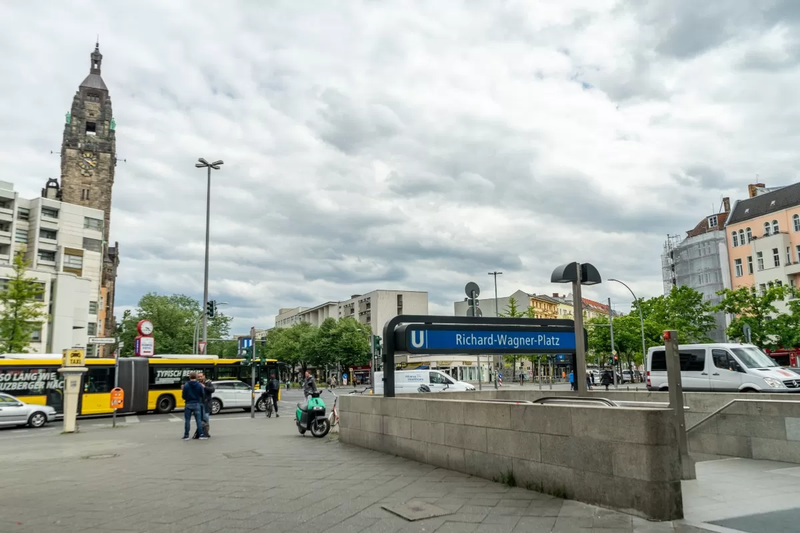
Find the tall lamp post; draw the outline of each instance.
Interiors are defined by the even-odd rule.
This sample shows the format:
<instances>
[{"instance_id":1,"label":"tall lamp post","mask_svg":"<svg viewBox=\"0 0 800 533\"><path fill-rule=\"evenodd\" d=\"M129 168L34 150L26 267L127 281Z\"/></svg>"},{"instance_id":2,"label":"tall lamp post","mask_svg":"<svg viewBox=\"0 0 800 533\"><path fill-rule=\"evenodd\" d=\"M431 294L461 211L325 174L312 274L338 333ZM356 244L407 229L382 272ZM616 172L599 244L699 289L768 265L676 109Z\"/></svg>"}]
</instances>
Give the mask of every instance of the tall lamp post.
<instances>
[{"instance_id":1,"label":"tall lamp post","mask_svg":"<svg viewBox=\"0 0 800 533\"><path fill-rule=\"evenodd\" d=\"M595 285L603 282L597 269L591 264L574 262L558 266L551 274L551 283L571 283L573 292L575 347L575 361L574 378L577 386L578 396L584 396L588 394L586 379L585 334L583 322L583 305L581 291L582 285Z\"/></svg>"},{"instance_id":2,"label":"tall lamp post","mask_svg":"<svg viewBox=\"0 0 800 533\"><path fill-rule=\"evenodd\" d=\"M643 362L646 355L646 346L644 326L642 309L635 294L629 286L623 282L617 279L611 278L607 280L619 283L626 287L633 297L635 302L637 302L637 307L639 312L640 318L641 334L642 346L642 350ZM611 311L609 309L609 320L612 320Z\"/></svg>"},{"instance_id":3,"label":"tall lamp post","mask_svg":"<svg viewBox=\"0 0 800 533\"><path fill-rule=\"evenodd\" d=\"M205 311L208 301L209 256L210 215L211 169L219 170L224 161L218 160L210 164L205 158L199 158L195 166L198 168L207 168L208 172L207 176L207 194L206 217L205 250L204 285L203 310ZM202 316L202 342L207 342L207 313L204 312Z\"/></svg>"}]
</instances>

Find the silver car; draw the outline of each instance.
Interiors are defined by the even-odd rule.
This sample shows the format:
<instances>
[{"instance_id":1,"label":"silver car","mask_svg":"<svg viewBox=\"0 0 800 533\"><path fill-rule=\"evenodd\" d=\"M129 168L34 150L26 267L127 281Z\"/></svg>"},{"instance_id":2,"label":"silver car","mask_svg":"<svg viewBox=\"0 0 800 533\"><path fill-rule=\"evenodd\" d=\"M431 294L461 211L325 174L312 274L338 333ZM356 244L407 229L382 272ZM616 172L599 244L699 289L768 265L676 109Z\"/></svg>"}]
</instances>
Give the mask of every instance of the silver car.
<instances>
[{"instance_id":1,"label":"silver car","mask_svg":"<svg viewBox=\"0 0 800 533\"><path fill-rule=\"evenodd\" d=\"M13 396L4 393L0 393L0 426L30 426L36 428L42 427L47 423L55 420L57 413L53 407L44 405L27 404Z\"/></svg>"}]
</instances>

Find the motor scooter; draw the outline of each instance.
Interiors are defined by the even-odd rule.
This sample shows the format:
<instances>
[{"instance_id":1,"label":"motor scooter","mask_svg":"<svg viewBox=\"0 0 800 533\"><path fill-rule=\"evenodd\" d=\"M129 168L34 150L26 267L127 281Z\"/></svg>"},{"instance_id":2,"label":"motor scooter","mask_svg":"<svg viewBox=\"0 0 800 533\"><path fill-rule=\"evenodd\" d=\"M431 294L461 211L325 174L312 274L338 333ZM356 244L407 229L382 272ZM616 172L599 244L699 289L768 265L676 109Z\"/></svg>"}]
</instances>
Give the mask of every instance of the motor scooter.
<instances>
[{"instance_id":1,"label":"motor scooter","mask_svg":"<svg viewBox=\"0 0 800 533\"><path fill-rule=\"evenodd\" d=\"M310 431L313 436L317 438L321 438L326 436L330 430L330 422L326 416L326 408L324 402L320 397L321 391L312 393L306 406L298 402L296 413L296 424L301 435L305 434L306 431Z\"/></svg>"}]
</instances>

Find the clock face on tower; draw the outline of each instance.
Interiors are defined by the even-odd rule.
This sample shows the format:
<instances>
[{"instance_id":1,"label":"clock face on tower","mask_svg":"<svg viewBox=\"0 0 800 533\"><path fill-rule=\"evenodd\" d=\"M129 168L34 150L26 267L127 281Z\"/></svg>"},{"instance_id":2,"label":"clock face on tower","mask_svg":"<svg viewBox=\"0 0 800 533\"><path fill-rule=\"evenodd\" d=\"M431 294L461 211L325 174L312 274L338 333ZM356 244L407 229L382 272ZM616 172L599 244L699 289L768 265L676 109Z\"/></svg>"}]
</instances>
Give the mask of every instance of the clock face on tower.
<instances>
[{"instance_id":1,"label":"clock face on tower","mask_svg":"<svg viewBox=\"0 0 800 533\"><path fill-rule=\"evenodd\" d=\"M82 175L91 175L96 167L97 163L97 156L92 152L85 151L81 155L79 159L78 163L82 171Z\"/></svg>"}]
</instances>

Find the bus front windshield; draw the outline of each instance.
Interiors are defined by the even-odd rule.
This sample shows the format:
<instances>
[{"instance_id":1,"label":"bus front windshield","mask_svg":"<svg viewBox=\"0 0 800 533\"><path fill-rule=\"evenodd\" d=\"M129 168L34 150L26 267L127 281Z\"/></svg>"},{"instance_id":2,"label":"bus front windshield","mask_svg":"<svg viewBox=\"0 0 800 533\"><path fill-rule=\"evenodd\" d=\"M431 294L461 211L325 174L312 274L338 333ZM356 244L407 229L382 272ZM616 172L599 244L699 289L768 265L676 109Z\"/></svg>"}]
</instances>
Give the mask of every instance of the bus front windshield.
<instances>
[{"instance_id":1,"label":"bus front windshield","mask_svg":"<svg viewBox=\"0 0 800 533\"><path fill-rule=\"evenodd\" d=\"M741 347L739 348L733 348L732 351L743 365L748 368L760 368L775 367L779 366L774 360L758 348L752 347Z\"/></svg>"}]
</instances>

